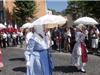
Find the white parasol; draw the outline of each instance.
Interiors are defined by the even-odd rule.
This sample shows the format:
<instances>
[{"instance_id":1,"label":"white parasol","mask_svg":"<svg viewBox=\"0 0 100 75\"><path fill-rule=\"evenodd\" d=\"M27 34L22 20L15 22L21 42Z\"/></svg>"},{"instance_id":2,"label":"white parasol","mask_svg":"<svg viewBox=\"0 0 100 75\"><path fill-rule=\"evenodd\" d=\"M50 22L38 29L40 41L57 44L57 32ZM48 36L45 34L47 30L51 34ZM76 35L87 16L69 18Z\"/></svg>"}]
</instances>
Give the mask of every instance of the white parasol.
<instances>
[{"instance_id":1,"label":"white parasol","mask_svg":"<svg viewBox=\"0 0 100 75\"><path fill-rule=\"evenodd\" d=\"M59 25L64 25L62 24L66 23L67 19L63 18L65 17L54 15L47 15L43 16L36 20L32 23L33 27L35 25L56 25L54 26Z\"/></svg>"},{"instance_id":2,"label":"white parasol","mask_svg":"<svg viewBox=\"0 0 100 75\"><path fill-rule=\"evenodd\" d=\"M3 29L7 27L1 23L0 24L0 29Z\"/></svg>"},{"instance_id":3,"label":"white parasol","mask_svg":"<svg viewBox=\"0 0 100 75\"><path fill-rule=\"evenodd\" d=\"M74 20L74 24L79 24L90 25L94 25L99 23L94 19L90 17L82 17L80 18L75 21Z\"/></svg>"},{"instance_id":4,"label":"white parasol","mask_svg":"<svg viewBox=\"0 0 100 75\"><path fill-rule=\"evenodd\" d=\"M23 24L21 28L31 28L32 24L30 23L27 23Z\"/></svg>"},{"instance_id":5,"label":"white parasol","mask_svg":"<svg viewBox=\"0 0 100 75\"><path fill-rule=\"evenodd\" d=\"M64 24L65 22L66 24L67 19L63 18L65 17L54 15L50 15L46 14L48 15L43 16L36 20L32 23L32 27L34 27L35 31L43 36L44 36L44 26L48 28L56 27L58 24L60 26Z\"/></svg>"}]
</instances>

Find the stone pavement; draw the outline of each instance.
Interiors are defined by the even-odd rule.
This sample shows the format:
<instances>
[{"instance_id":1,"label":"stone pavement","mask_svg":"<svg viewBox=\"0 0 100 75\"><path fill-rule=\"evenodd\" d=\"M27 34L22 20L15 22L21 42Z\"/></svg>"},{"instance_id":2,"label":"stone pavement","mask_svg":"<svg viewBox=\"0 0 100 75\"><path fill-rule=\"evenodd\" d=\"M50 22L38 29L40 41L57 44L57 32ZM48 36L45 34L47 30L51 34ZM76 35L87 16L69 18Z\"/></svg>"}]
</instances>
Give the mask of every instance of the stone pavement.
<instances>
[{"instance_id":1,"label":"stone pavement","mask_svg":"<svg viewBox=\"0 0 100 75\"><path fill-rule=\"evenodd\" d=\"M53 71L53 75L100 75L100 58L98 54L98 56L92 55L89 54L89 59L88 63L86 67L87 73L76 72L78 71L75 69L75 67L70 66L70 60L71 54L69 53L64 53L60 52L60 53L56 51L53 51L52 54L54 61L55 65L55 69ZM3 69L0 71L0 75L25 75L26 71L25 65L24 52L24 48L19 48L19 46L17 47L10 47L3 49L2 48L3 53L3 57L4 65L5 65Z\"/></svg>"}]
</instances>

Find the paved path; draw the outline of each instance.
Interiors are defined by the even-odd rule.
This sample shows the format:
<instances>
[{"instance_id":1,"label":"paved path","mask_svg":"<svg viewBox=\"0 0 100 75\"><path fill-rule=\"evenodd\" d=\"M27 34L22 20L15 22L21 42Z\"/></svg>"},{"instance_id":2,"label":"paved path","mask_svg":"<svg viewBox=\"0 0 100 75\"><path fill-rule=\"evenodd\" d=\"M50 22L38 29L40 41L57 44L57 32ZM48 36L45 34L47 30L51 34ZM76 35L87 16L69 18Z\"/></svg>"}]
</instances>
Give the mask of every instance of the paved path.
<instances>
[{"instance_id":1,"label":"paved path","mask_svg":"<svg viewBox=\"0 0 100 75\"><path fill-rule=\"evenodd\" d=\"M52 52L53 58L54 58L55 68L53 72L53 75L100 75L100 58L99 56L89 55L89 61L86 68L87 72L88 73L84 73L78 72L75 70L75 67L71 67L70 64L70 56L72 56L68 53L64 53L60 52L62 53L56 52ZM23 48L13 47L8 47L10 48L2 49L3 51L3 56L5 67L1 70L0 75L25 75L26 70L25 65L24 53L23 55L24 51L24 50Z\"/></svg>"}]
</instances>

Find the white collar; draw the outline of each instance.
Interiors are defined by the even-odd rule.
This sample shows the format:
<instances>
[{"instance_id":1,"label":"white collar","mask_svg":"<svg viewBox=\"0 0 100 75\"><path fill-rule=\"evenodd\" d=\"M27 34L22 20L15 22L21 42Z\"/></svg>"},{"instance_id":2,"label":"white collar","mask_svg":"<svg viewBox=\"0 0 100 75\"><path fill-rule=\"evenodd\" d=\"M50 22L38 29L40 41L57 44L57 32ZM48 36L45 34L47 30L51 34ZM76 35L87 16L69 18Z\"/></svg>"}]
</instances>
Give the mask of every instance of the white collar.
<instances>
[{"instance_id":1,"label":"white collar","mask_svg":"<svg viewBox=\"0 0 100 75\"><path fill-rule=\"evenodd\" d=\"M33 37L34 35L34 40L41 45L44 49L48 49L48 47L43 38L41 37L36 33L34 33Z\"/></svg>"}]
</instances>

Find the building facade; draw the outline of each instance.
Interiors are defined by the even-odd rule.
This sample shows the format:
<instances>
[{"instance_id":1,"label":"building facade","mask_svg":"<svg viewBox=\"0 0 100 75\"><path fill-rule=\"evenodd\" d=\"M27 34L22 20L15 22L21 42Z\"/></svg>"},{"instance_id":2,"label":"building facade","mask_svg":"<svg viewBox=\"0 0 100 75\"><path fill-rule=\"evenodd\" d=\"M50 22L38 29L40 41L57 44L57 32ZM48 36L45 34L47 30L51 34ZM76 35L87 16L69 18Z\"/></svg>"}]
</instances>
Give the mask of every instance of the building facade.
<instances>
[{"instance_id":1,"label":"building facade","mask_svg":"<svg viewBox=\"0 0 100 75\"><path fill-rule=\"evenodd\" d=\"M35 13L36 11L35 17L38 18L45 15L46 13L47 8L46 5L46 0L34 0L36 3L36 9Z\"/></svg>"},{"instance_id":2,"label":"building facade","mask_svg":"<svg viewBox=\"0 0 100 75\"><path fill-rule=\"evenodd\" d=\"M4 13L3 6L3 2L4 1L0 0L0 23L3 23L4 19Z\"/></svg>"},{"instance_id":3,"label":"building facade","mask_svg":"<svg viewBox=\"0 0 100 75\"><path fill-rule=\"evenodd\" d=\"M4 10L5 14L5 20L7 23L8 24L13 24L14 20L13 22L13 16L12 18L13 13L14 3L15 0L3 0L4 4L5 12Z\"/></svg>"},{"instance_id":4,"label":"building facade","mask_svg":"<svg viewBox=\"0 0 100 75\"><path fill-rule=\"evenodd\" d=\"M13 9L15 5L14 4L15 0L4 0L0 1L0 22L5 23L3 22L7 22L7 24L10 24L11 23L12 25L13 21L13 16L12 18L13 13ZM46 0L34 0L36 4L35 17L36 18L38 18L46 14Z\"/></svg>"}]
</instances>

